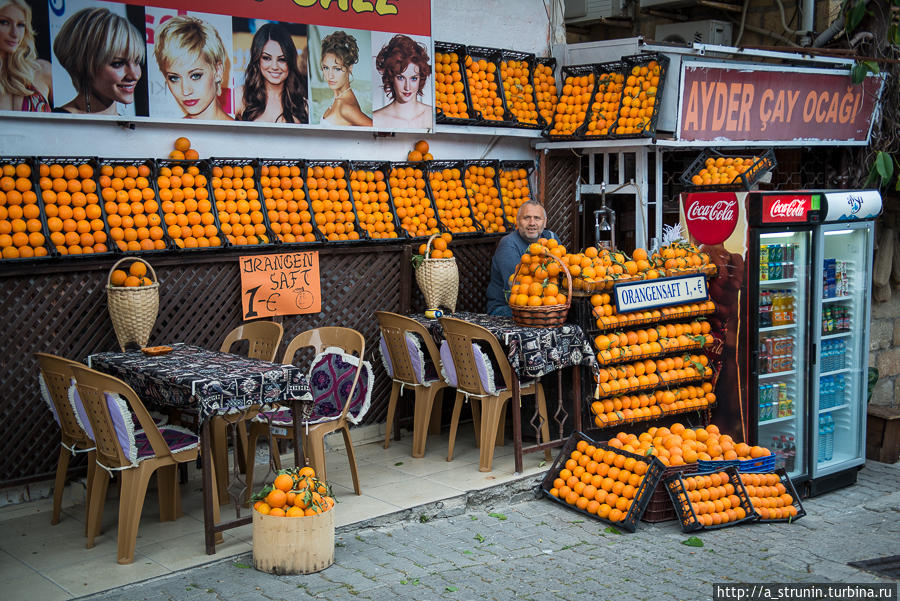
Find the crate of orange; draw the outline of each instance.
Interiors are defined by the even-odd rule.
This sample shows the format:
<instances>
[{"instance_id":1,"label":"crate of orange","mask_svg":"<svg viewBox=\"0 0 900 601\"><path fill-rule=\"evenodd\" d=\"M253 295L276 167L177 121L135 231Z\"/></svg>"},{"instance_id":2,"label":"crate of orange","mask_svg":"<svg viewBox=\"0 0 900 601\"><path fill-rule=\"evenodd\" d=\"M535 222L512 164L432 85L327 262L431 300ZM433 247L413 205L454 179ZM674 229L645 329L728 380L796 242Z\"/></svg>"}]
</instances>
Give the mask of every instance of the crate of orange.
<instances>
[{"instance_id":1,"label":"crate of orange","mask_svg":"<svg viewBox=\"0 0 900 601\"><path fill-rule=\"evenodd\" d=\"M400 225L410 238L428 237L441 231L435 208L434 200L429 187L425 171L426 162L391 162L388 180L389 189Z\"/></svg>"},{"instance_id":2,"label":"crate of orange","mask_svg":"<svg viewBox=\"0 0 900 601\"><path fill-rule=\"evenodd\" d=\"M801 503L799 495L784 468L778 468L771 472L765 473L741 473L740 477L752 505L759 516L759 521L764 523L785 522L792 522L806 515Z\"/></svg>"},{"instance_id":3,"label":"crate of orange","mask_svg":"<svg viewBox=\"0 0 900 601\"><path fill-rule=\"evenodd\" d=\"M2 157L0 161L0 254L1 260L40 258L58 256L55 247L50 241L43 204L36 191L34 161L26 157Z\"/></svg>"},{"instance_id":4,"label":"crate of orange","mask_svg":"<svg viewBox=\"0 0 900 601\"><path fill-rule=\"evenodd\" d=\"M732 466L719 471L706 474L686 475L682 473L671 476L665 480L665 485L684 532L717 529L756 520L758 516L755 511L737 470Z\"/></svg>"},{"instance_id":5,"label":"crate of orange","mask_svg":"<svg viewBox=\"0 0 900 601\"><path fill-rule=\"evenodd\" d=\"M544 120L548 125L552 120L558 98L555 74L557 62L555 58L551 57L536 57L533 73L533 78L536 102L538 111L540 115Z\"/></svg>"},{"instance_id":6,"label":"crate of orange","mask_svg":"<svg viewBox=\"0 0 900 601\"><path fill-rule=\"evenodd\" d=\"M350 169L348 161L308 160L306 164L306 188L315 226L323 237L330 243L343 242L354 242L369 239L366 230L360 227L349 184Z\"/></svg>"},{"instance_id":7,"label":"crate of orange","mask_svg":"<svg viewBox=\"0 0 900 601\"><path fill-rule=\"evenodd\" d=\"M515 227L519 207L527 201L532 199L530 179L535 167L534 161L519 161L508 160L500 161L499 172L499 181L501 196L506 217L511 227Z\"/></svg>"},{"instance_id":8,"label":"crate of orange","mask_svg":"<svg viewBox=\"0 0 900 601\"><path fill-rule=\"evenodd\" d=\"M408 232L401 226L390 190L389 183L391 169L390 163L382 161L351 161L349 167L350 192L361 229L366 232L371 241L387 241L409 237Z\"/></svg>"},{"instance_id":9,"label":"crate of orange","mask_svg":"<svg viewBox=\"0 0 900 601\"><path fill-rule=\"evenodd\" d=\"M500 78L507 107L515 120L515 127L535 129L545 129L547 122L538 110L534 74L536 63L535 54L505 49L500 54Z\"/></svg>"},{"instance_id":10,"label":"crate of orange","mask_svg":"<svg viewBox=\"0 0 900 601\"><path fill-rule=\"evenodd\" d=\"M306 244L319 243L323 238L315 227L307 196L305 183L306 175L306 162L302 160L278 159L259 159L259 186L271 230L280 242L286 244Z\"/></svg>"},{"instance_id":11,"label":"crate of orange","mask_svg":"<svg viewBox=\"0 0 900 601\"><path fill-rule=\"evenodd\" d=\"M594 92L583 134L588 138L609 137L613 131L622 105L626 76L628 68L627 64L621 61L597 64L597 85Z\"/></svg>"},{"instance_id":12,"label":"crate of orange","mask_svg":"<svg viewBox=\"0 0 900 601\"><path fill-rule=\"evenodd\" d=\"M655 137L660 105L670 59L666 55L654 53L630 56L622 59L626 66L624 86L617 120L610 130L610 136L616 138Z\"/></svg>"},{"instance_id":13,"label":"crate of orange","mask_svg":"<svg viewBox=\"0 0 900 601\"><path fill-rule=\"evenodd\" d=\"M435 62L435 96L436 122L443 124L466 125L475 125L481 120L481 116L473 109L464 61L467 48L462 44L434 41Z\"/></svg>"},{"instance_id":14,"label":"crate of orange","mask_svg":"<svg viewBox=\"0 0 900 601\"><path fill-rule=\"evenodd\" d=\"M482 159L464 161L464 181L466 190L476 222L481 226L485 233L504 233L515 228L507 218L500 191L499 172L499 161Z\"/></svg>"},{"instance_id":15,"label":"crate of orange","mask_svg":"<svg viewBox=\"0 0 900 601\"><path fill-rule=\"evenodd\" d=\"M209 186L210 166L208 161L158 159L156 185L164 226L168 235L173 241L177 249L191 250L224 247L228 246L228 241L222 237L216 208L213 202Z\"/></svg>"},{"instance_id":16,"label":"crate of orange","mask_svg":"<svg viewBox=\"0 0 900 601\"><path fill-rule=\"evenodd\" d=\"M501 53L500 49L489 48L476 46L467 46L464 61L469 90L469 95L474 109L481 117L482 121L479 125L487 125L513 127L517 126L516 118L509 110L505 99L503 86L500 80L501 68Z\"/></svg>"},{"instance_id":17,"label":"crate of orange","mask_svg":"<svg viewBox=\"0 0 900 601\"><path fill-rule=\"evenodd\" d=\"M151 159L100 159L98 181L112 246L124 253L139 253L164 251L174 248L174 243L166 233L155 184L157 176L156 163Z\"/></svg>"},{"instance_id":18,"label":"crate of orange","mask_svg":"<svg viewBox=\"0 0 900 601\"><path fill-rule=\"evenodd\" d=\"M552 141L580 139L583 137L590 103L594 96L597 80L596 65L591 64L585 65L564 66L561 71L561 75L563 83L560 95L554 111L553 118L548 128L544 130L543 135Z\"/></svg>"},{"instance_id":19,"label":"crate of orange","mask_svg":"<svg viewBox=\"0 0 900 601\"><path fill-rule=\"evenodd\" d=\"M98 163L95 158L75 157L40 157L38 167L39 185L51 242L59 254L73 257L87 255L112 253L109 245L110 233L107 228L105 211L100 199L97 179Z\"/></svg>"},{"instance_id":20,"label":"crate of orange","mask_svg":"<svg viewBox=\"0 0 900 601\"><path fill-rule=\"evenodd\" d=\"M479 235L483 233L482 225L475 219L471 203L464 184L465 166L464 161L442 161L424 161L428 195L433 199L438 225L441 231L449 232L458 237L470 237Z\"/></svg>"},{"instance_id":21,"label":"crate of orange","mask_svg":"<svg viewBox=\"0 0 900 601\"><path fill-rule=\"evenodd\" d=\"M693 191L713 190L718 191L749 191L777 165L774 150L770 148L758 155L747 155L725 154L713 149L704 150L680 176L680 180L685 189Z\"/></svg>"},{"instance_id":22,"label":"crate of orange","mask_svg":"<svg viewBox=\"0 0 900 601\"><path fill-rule=\"evenodd\" d=\"M256 160L243 158L210 158L208 162L210 171L209 184L210 199L214 202L221 233L231 246L261 245L274 243L276 239L270 228L267 213L264 209L258 184L260 169Z\"/></svg>"},{"instance_id":23,"label":"crate of orange","mask_svg":"<svg viewBox=\"0 0 900 601\"><path fill-rule=\"evenodd\" d=\"M634 533L665 468L658 459L652 456L643 456L593 440L581 432L573 432L558 455L542 481L541 488L550 499L587 516L606 522Z\"/></svg>"},{"instance_id":24,"label":"crate of orange","mask_svg":"<svg viewBox=\"0 0 900 601\"><path fill-rule=\"evenodd\" d=\"M313 468L308 466L280 470L274 481L253 495L253 563L257 570L275 574L308 574L320 571L330 566L334 560L334 512L335 500L330 488L324 481L318 479Z\"/></svg>"},{"instance_id":25,"label":"crate of orange","mask_svg":"<svg viewBox=\"0 0 900 601\"><path fill-rule=\"evenodd\" d=\"M107 285L107 296L109 312L120 346L123 350L135 343L141 348L146 346L157 317L159 302L159 282L151 265L140 258L125 257L116 262L110 269Z\"/></svg>"}]
</instances>

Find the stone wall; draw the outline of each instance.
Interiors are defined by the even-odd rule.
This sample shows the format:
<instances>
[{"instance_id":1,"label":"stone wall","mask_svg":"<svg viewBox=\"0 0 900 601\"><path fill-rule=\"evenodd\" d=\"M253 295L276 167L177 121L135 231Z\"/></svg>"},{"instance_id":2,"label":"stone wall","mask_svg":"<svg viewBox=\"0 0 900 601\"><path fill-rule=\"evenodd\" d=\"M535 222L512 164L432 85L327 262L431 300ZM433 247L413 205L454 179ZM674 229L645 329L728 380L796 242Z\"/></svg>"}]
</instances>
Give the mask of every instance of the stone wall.
<instances>
[{"instance_id":1,"label":"stone wall","mask_svg":"<svg viewBox=\"0 0 900 601\"><path fill-rule=\"evenodd\" d=\"M890 299L881 303L873 298L871 312L869 355L869 366L878 368L879 379L871 399L872 404L898 407L900 396L900 281L892 277ZM895 236L894 245L900 243L895 237L900 230L900 212L893 210L891 205L898 200L886 194L884 200L886 210L877 222L876 231L881 228L891 228ZM878 263L879 249L874 250L876 264ZM894 273L900 272L899 266L893 266ZM894 253L895 261L898 253ZM876 242L880 238L876 235Z\"/></svg>"}]
</instances>

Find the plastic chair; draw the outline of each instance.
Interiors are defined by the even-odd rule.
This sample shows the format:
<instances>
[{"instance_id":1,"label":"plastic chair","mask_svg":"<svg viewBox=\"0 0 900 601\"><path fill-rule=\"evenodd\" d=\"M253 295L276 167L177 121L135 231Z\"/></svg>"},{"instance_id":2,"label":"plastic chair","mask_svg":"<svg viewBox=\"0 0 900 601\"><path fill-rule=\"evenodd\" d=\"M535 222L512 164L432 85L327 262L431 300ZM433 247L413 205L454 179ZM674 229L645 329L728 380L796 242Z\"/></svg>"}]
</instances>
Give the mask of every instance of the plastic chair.
<instances>
[{"instance_id":1,"label":"plastic chair","mask_svg":"<svg viewBox=\"0 0 900 601\"><path fill-rule=\"evenodd\" d=\"M99 534L107 487L112 472L118 472L121 477L118 524L118 564L133 563L136 538L147 487L151 476L156 472L158 489L161 521L172 521L181 515L181 504L177 474L177 465L196 460L199 453L199 438L185 429L172 426L157 427L149 413L134 391L125 383L115 377L83 367L72 367L75 376L77 389L88 415L97 446L97 469L93 480L88 517L87 549L94 547L94 538ZM216 492L213 488L214 520L218 521ZM131 413L137 418L141 430L134 430Z\"/></svg>"},{"instance_id":2,"label":"plastic chair","mask_svg":"<svg viewBox=\"0 0 900 601\"><path fill-rule=\"evenodd\" d=\"M408 386L414 390L413 438L412 457L419 458L424 456L428 430L440 432L441 403L439 392L448 385L440 378L441 366L440 354L431 334L419 322L406 316L384 311L377 311L376 315L382 335L385 341L392 370L392 387L388 407L384 448L389 447L396 408L402 389ZM435 366L436 380L428 380L423 365L418 371L413 366L414 351L409 348L410 335L415 335L424 341L426 356Z\"/></svg>"},{"instance_id":3,"label":"plastic chair","mask_svg":"<svg viewBox=\"0 0 900 601\"><path fill-rule=\"evenodd\" d=\"M320 479L326 480L326 471L324 437L329 433L340 430L346 447L355 493L361 495L357 465L349 428L348 411L357 389L364 362L365 340L362 334L353 329L341 327L322 327L300 333L289 343L282 360L283 364L293 364L296 353L302 348L312 347L317 357L330 347L338 348L348 355L354 355L359 358L359 363L340 415L328 421L307 424L302 441L304 454ZM290 408L278 411L265 413L250 422L246 459L248 488L252 486L252 482L256 443L260 436L268 436L271 457L277 469L281 468L280 456L273 439L294 439L293 416ZM270 428L269 421L279 428L277 432Z\"/></svg>"},{"instance_id":4,"label":"plastic chair","mask_svg":"<svg viewBox=\"0 0 900 601\"><path fill-rule=\"evenodd\" d=\"M494 451L498 429L502 427L501 417L504 412L506 402L513 396L508 384L513 380L512 368L498 340L490 331L480 326L454 318L441 317L440 321L453 358L457 379L457 392L451 422L448 450L448 461L452 460L453 452L461 408L466 397L480 401L480 412L473 405L473 413L476 423L476 434L480 441L480 452L479 471L491 472ZM507 386L493 394L487 389L479 372L473 347L474 342L482 343L489 348ZM539 414L541 418L541 435L544 442L549 441L549 424L546 403L543 388L538 379L520 386L520 396L535 395ZM547 460L551 459L549 450L544 453ZM513 411L519 411L520 407L513 407Z\"/></svg>"},{"instance_id":5,"label":"plastic chair","mask_svg":"<svg viewBox=\"0 0 900 601\"><path fill-rule=\"evenodd\" d=\"M51 524L58 524L60 520L61 504L69 462L72 456L81 453L88 453L86 504L86 514L90 505L90 494L96 466L96 451L94 442L90 434L85 430L69 396L69 389L73 384L74 376L73 367L85 367L81 363L46 353L33 353L38 363L42 379L41 386L41 393L50 406L51 411L61 430L60 449L54 486L53 505Z\"/></svg>"}]
</instances>

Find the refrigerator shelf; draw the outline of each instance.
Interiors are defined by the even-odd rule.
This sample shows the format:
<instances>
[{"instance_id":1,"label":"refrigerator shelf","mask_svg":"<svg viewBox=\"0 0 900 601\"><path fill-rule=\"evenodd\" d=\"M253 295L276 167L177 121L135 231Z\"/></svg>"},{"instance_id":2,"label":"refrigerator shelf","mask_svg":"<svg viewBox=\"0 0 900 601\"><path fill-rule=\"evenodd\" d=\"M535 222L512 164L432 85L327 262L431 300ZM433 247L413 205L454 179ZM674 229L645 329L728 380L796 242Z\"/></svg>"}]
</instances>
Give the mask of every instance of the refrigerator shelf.
<instances>
[{"instance_id":1,"label":"refrigerator shelf","mask_svg":"<svg viewBox=\"0 0 900 601\"><path fill-rule=\"evenodd\" d=\"M788 278L786 279L762 280L759 281L759 285L761 286L777 285L781 285L791 283L795 283L798 281L797 278Z\"/></svg>"},{"instance_id":2,"label":"refrigerator shelf","mask_svg":"<svg viewBox=\"0 0 900 601\"><path fill-rule=\"evenodd\" d=\"M842 296L838 297L823 298L821 303L828 303L844 301L849 301L853 300L853 296Z\"/></svg>"},{"instance_id":3,"label":"refrigerator shelf","mask_svg":"<svg viewBox=\"0 0 900 601\"><path fill-rule=\"evenodd\" d=\"M839 332L841 333L822 335L821 338L822 341L845 337L850 336L853 332L848 331L846 332Z\"/></svg>"},{"instance_id":4,"label":"refrigerator shelf","mask_svg":"<svg viewBox=\"0 0 900 601\"><path fill-rule=\"evenodd\" d=\"M762 374L758 375L759 379L767 379L794 375L796 372L796 370L787 370L789 371L775 372Z\"/></svg>"},{"instance_id":5,"label":"refrigerator shelf","mask_svg":"<svg viewBox=\"0 0 900 601\"><path fill-rule=\"evenodd\" d=\"M818 376L823 377L838 374L851 372L851 368L844 368L842 369L825 372L821 372Z\"/></svg>"},{"instance_id":6,"label":"refrigerator shelf","mask_svg":"<svg viewBox=\"0 0 900 601\"><path fill-rule=\"evenodd\" d=\"M781 422L790 421L796 419L796 415L792 414L792 415L775 418L768 420L760 420L759 423L760 426L773 424Z\"/></svg>"},{"instance_id":7,"label":"refrigerator shelf","mask_svg":"<svg viewBox=\"0 0 900 601\"><path fill-rule=\"evenodd\" d=\"M819 409L820 414L832 412L838 410L839 410L851 407L849 403L844 403L836 406Z\"/></svg>"},{"instance_id":8,"label":"refrigerator shelf","mask_svg":"<svg viewBox=\"0 0 900 601\"><path fill-rule=\"evenodd\" d=\"M774 326L759 328L759 332L771 332L781 330L792 329L796 329L797 325L795 322L791 324L786 324Z\"/></svg>"}]
</instances>

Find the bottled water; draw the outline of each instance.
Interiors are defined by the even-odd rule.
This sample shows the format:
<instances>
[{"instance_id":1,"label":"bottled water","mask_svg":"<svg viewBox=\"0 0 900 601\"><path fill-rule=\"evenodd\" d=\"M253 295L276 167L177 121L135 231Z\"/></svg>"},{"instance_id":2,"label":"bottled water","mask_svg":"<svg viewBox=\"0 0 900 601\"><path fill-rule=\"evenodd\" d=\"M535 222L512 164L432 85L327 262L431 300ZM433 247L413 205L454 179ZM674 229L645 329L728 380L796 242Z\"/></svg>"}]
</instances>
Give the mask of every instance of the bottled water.
<instances>
[{"instance_id":1,"label":"bottled water","mask_svg":"<svg viewBox=\"0 0 900 601\"><path fill-rule=\"evenodd\" d=\"M833 459L835 422L832 415L828 414L826 417L826 443L825 460L829 461Z\"/></svg>"},{"instance_id":2,"label":"bottled water","mask_svg":"<svg viewBox=\"0 0 900 601\"><path fill-rule=\"evenodd\" d=\"M826 461L826 416L820 416L818 423L818 437L817 460L820 463Z\"/></svg>"}]
</instances>

